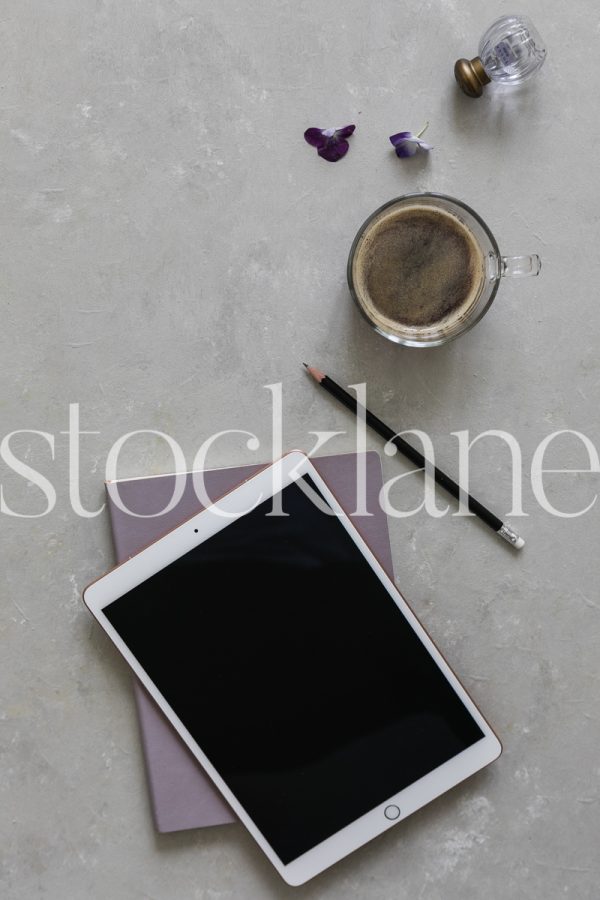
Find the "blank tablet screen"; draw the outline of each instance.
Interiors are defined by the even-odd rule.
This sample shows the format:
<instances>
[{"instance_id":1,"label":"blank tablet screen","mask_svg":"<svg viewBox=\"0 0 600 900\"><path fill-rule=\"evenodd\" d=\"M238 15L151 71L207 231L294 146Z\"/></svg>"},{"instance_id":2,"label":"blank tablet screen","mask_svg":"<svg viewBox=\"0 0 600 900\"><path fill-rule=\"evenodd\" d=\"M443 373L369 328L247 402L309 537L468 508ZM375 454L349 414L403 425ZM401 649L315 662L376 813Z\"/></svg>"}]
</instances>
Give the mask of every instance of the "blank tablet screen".
<instances>
[{"instance_id":1,"label":"blank tablet screen","mask_svg":"<svg viewBox=\"0 0 600 900\"><path fill-rule=\"evenodd\" d=\"M273 508L270 498L105 608L103 612L285 865L482 738L482 731L337 518L319 509L295 482L283 489L282 506L287 515L265 515Z\"/></svg>"}]
</instances>

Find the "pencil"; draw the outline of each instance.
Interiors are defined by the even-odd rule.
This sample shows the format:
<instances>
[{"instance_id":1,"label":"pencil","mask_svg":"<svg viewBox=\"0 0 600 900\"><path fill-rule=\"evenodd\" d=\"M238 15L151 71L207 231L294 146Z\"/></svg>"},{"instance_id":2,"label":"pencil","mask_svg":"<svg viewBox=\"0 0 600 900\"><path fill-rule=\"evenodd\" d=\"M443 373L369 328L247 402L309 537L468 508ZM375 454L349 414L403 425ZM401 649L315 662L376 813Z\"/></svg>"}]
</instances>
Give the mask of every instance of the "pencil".
<instances>
[{"instance_id":1,"label":"pencil","mask_svg":"<svg viewBox=\"0 0 600 900\"><path fill-rule=\"evenodd\" d=\"M509 525L505 523L476 499L463 491L457 483L440 469L427 461L424 455L368 410L364 407L365 423L387 441L393 443L402 454L414 463L416 467L432 473L435 481L457 500L465 499L470 510L503 539L516 549L521 549L525 542ZM304 363L305 368L318 384L356 415L364 409L355 398L329 377L316 368Z\"/></svg>"}]
</instances>

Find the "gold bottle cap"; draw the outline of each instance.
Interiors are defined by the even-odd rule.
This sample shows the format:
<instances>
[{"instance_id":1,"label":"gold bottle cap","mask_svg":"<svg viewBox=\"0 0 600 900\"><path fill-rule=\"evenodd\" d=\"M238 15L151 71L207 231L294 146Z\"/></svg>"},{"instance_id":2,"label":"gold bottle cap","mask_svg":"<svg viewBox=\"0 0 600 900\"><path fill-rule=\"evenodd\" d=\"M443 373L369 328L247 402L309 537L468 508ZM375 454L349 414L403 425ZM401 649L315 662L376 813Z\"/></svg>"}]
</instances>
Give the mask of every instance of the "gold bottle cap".
<instances>
[{"instance_id":1,"label":"gold bottle cap","mask_svg":"<svg viewBox=\"0 0 600 900\"><path fill-rule=\"evenodd\" d=\"M483 92L483 87L491 81L484 68L480 57L476 57L471 60L463 59L456 60L454 71L455 77L457 82L464 93L471 97L476 98L481 96Z\"/></svg>"}]
</instances>

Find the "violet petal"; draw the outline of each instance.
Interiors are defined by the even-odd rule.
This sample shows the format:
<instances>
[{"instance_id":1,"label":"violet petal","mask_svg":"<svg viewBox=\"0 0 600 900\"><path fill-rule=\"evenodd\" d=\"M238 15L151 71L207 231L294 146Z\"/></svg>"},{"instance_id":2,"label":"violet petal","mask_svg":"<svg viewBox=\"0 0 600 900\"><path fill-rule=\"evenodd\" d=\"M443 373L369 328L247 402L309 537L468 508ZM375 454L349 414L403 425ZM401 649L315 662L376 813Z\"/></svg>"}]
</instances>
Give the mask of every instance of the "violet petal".
<instances>
[{"instance_id":1,"label":"violet petal","mask_svg":"<svg viewBox=\"0 0 600 900\"><path fill-rule=\"evenodd\" d=\"M345 140L338 140L330 139L327 144L327 145L318 149L318 155L328 161L333 162L337 161L343 157L347 152L349 148L349 143Z\"/></svg>"},{"instance_id":2,"label":"violet petal","mask_svg":"<svg viewBox=\"0 0 600 900\"><path fill-rule=\"evenodd\" d=\"M354 132L356 126L352 124L338 128L330 128L324 129L310 128L305 131L304 136L306 142L317 149L318 155L328 161L335 162L342 158L348 151L349 145L346 139Z\"/></svg>"},{"instance_id":3,"label":"violet petal","mask_svg":"<svg viewBox=\"0 0 600 900\"><path fill-rule=\"evenodd\" d=\"M400 158L406 158L414 156L417 152L418 144L415 142L406 140L395 147L396 155Z\"/></svg>"},{"instance_id":4,"label":"violet petal","mask_svg":"<svg viewBox=\"0 0 600 900\"><path fill-rule=\"evenodd\" d=\"M409 131L401 132L391 136L389 139L393 146L395 147L407 140L412 138L415 136Z\"/></svg>"},{"instance_id":5,"label":"violet petal","mask_svg":"<svg viewBox=\"0 0 600 900\"><path fill-rule=\"evenodd\" d=\"M390 141L394 147L397 156L401 158L405 158L414 156L419 148L425 151L433 150L433 146L422 140L420 136L425 129L423 129L417 136L411 132L401 132L389 137Z\"/></svg>"},{"instance_id":6,"label":"violet petal","mask_svg":"<svg viewBox=\"0 0 600 900\"><path fill-rule=\"evenodd\" d=\"M325 146L328 140L328 139L323 133L323 129L313 128L308 128L304 133L304 138L307 143L319 149Z\"/></svg>"}]
</instances>

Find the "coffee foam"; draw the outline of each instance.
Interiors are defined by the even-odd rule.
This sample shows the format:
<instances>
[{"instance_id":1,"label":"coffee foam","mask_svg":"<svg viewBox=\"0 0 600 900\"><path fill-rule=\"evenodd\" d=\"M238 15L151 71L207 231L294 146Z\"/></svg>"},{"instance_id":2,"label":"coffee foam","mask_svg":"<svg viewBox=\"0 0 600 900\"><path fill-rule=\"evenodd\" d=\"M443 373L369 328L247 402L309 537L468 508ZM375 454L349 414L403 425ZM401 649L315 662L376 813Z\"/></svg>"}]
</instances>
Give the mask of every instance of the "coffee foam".
<instances>
[{"instance_id":1,"label":"coffee foam","mask_svg":"<svg viewBox=\"0 0 600 900\"><path fill-rule=\"evenodd\" d=\"M467 316L479 298L485 281L485 257L473 233L458 217L436 206L416 203L392 208L370 223L357 244L352 265L352 278L357 298L370 319L387 331L415 336L448 331Z\"/></svg>"}]
</instances>

